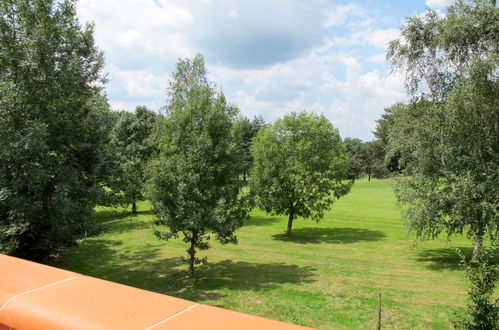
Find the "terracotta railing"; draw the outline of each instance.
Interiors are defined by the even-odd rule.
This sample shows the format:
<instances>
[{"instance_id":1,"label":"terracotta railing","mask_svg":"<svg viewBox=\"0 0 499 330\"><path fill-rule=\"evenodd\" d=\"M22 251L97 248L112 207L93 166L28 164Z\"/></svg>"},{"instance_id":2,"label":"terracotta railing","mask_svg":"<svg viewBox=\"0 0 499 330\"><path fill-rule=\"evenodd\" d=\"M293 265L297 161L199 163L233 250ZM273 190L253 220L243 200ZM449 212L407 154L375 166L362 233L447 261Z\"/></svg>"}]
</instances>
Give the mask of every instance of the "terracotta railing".
<instances>
[{"instance_id":1,"label":"terracotta railing","mask_svg":"<svg viewBox=\"0 0 499 330\"><path fill-rule=\"evenodd\" d=\"M108 329L297 329L303 328L294 325L223 309L196 303L181 299L110 282L0 254L0 330L9 329L83 329L87 330Z\"/></svg>"}]
</instances>

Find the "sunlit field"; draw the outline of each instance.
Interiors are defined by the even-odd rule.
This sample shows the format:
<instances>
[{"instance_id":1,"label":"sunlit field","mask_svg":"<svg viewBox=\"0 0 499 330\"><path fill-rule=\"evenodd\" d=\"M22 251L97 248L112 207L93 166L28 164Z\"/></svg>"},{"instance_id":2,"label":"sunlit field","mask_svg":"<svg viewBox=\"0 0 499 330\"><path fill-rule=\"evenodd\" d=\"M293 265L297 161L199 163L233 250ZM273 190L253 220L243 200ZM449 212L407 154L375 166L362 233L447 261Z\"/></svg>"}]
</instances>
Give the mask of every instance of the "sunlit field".
<instances>
[{"instance_id":1,"label":"sunlit field","mask_svg":"<svg viewBox=\"0 0 499 330\"><path fill-rule=\"evenodd\" d=\"M69 251L62 257L60 266L80 273L207 304L306 326L327 329L375 328L378 293L382 294L382 323L384 327L409 329L450 328L449 318L454 310L465 305L467 284L455 247L461 247L467 254L471 254L471 244L466 238L453 238L450 242L444 237L438 240L416 244L415 239L408 234L397 210L390 180L356 181L350 194L338 201L319 224L299 218L295 221L291 240L284 237L287 217L272 217L259 210L253 210L252 216L238 232L239 244L222 246L215 240L211 249L203 254L208 256L209 264L197 266L197 279L191 281L187 275L187 266L179 261L179 255L185 255L187 245L180 240L160 241L153 234L153 213L148 202L139 203L139 215L131 216L122 210L99 208L96 215L103 225L104 231L99 236L82 241L79 247Z\"/></svg>"}]
</instances>

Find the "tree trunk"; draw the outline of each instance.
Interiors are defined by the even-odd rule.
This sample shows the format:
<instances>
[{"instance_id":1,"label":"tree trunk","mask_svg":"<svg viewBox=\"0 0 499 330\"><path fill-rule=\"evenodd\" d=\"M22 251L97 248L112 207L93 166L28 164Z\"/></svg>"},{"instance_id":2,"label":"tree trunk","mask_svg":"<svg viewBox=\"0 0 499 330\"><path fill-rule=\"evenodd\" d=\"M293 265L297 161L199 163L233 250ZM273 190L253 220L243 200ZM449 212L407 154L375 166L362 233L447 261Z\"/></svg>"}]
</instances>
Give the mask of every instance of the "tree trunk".
<instances>
[{"instance_id":1,"label":"tree trunk","mask_svg":"<svg viewBox=\"0 0 499 330\"><path fill-rule=\"evenodd\" d=\"M474 249L473 248L472 260L477 261L479 261L481 257L481 253L483 242L483 234L479 234L476 239Z\"/></svg>"},{"instance_id":2,"label":"tree trunk","mask_svg":"<svg viewBox=\"0 0 499 330\"><path fill-rule=\"evenodd\" d=\"M195 248L195 244L196 238L197 238L195 234L193 234L190 241L191 243L189 250L188 248L189 260L189 276L190 278L194 278L195 276L194 265L195 267L195 252L196 254Z\"/></svg>"},{"instance_id":3,"label":"tree trunk","mask_svg":"<svg viewBox=\"0 0 499 330\"><path fill-rule=\"evenodd\" d=\"M132 214L136 214L137 212L137 208L136 201L133 201L132 206L132 211L131 209Z\"/></svg>"},{"instance_id":4,"label":"tree trunk","mask_svg":"<svg viewBox=\"0 0 499 330\"><path fill-rule=\"evenodd\" d=\"M370 182L371 178L371 171L368 171L368 182Z\"/></svg>"},{"instance_id":5,"label":"tree trunk","mask_svg":"<svg viewBox=\"0 0 499 330\"><path fill-rule=\"evenodd\" d=\"M381 326L382 310L382 298L381 293L379 293L378 300L377 320L377 325L376 329L379 330L381 330Z\"/></svg>"},{"instance_id":6,"label":"tree trunk","mask_svg":"<svg viewBox=\"0 0 499 330\"><path fill-rule=\"evenodd\" d=\"M289 214L287 229L287 236L291 238L292 226L294 215L294 211L292 208Z\"/></svg>"}]
</instances>

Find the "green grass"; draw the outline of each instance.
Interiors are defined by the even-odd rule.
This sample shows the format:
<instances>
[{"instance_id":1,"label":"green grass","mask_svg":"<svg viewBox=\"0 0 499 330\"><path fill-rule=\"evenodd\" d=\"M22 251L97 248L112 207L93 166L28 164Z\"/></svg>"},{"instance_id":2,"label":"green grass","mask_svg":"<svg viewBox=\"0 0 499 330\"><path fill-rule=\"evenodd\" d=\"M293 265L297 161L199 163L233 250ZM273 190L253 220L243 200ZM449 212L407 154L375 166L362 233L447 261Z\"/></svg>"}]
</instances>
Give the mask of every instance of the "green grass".
<instances>
[{"instance_id":1,"label":"green grass","mask_svg":"<svg viewBox=\"0 0 499 330\"><path fill-rule=\"evenodd\" d=\"M259 210L253 211L252 216L238 232L239 244L222 246L213 240L213 248L201 255L207 255L210 263L197 267L197 280L188 279L186 265L180 263L178 256L185 255L187 246L180 240L160 241L155 238L152 229L153 214L147 202L139 203L139 215L133 216L108 209L99 209L96 215L106 230L99 236L82 241L79 247L69 251L61 259L62 267L84 274L203 303L316 328L331 329L374 328L376 324L377 295L380 291L383 296L383 325L388 328L421 329L450 329L449 317L454 309L465 305L467 283L453 246L463 247L470 254L471 243L463 238L453 238L450 245L445 238L416 245L413 237L408 237L399 212L396 207L390 180L360 181L356 182L350 194L339 200L321 223L298 219L294 222L293 237L287 240L283 235L287 221L286 217L272 217Z\"/></svg>"}]
</instances>

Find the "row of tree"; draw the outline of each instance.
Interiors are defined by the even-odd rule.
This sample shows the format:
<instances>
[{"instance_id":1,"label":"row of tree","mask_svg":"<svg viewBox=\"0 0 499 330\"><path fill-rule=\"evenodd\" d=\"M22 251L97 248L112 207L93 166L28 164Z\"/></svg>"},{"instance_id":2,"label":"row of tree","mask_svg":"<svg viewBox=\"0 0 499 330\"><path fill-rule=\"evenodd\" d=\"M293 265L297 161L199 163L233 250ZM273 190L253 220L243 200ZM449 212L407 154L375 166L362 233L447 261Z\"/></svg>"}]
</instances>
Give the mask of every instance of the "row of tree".
<instances>
[{"instance_id":1,"label":"row of tree","mask_svg":"<svg viewBox=\"0 0 499 330\"><path fill-rule=\"evenodd\" d=\"M350 182L346 179L349 161L338 132L324 116L304 112L290 114L267 126L261 117L250 120L242 116L235 105L228 102L223 94L208 78L203 58L199 55L192 59L179 60L168 89L168 102L162 115L139 106L134 112L111 112L103 90L103 57L94 44L92 25L82 27L77 20L74 1L35 1L7 0L0 4L0 252L36 260L44 259L75 243L78 239L97 232L92 213L96 205L130 205L133 213L137 212L137 201L147 197L151 199L157 216L157 236L164 239L180 236L188 245L190 272L194 276L194 265L202 261L195 252L209 248L208 241L212 235L223 244L238 242L235 233L252 207L258 206L270 213L289 216L287 235L291 235L293 220L298 216L320 220L333 201L349 191Z\"/></svg>"},{"instance_id":2,"label":"row of tree","mask_svg":"<svg viewBox=\"0 0 499 330\"><path fill-rule=\"evenodd\" d=\"M241 225L251 208L257 206L272 214L289 216L287 234L291 235L293 220L298 216L319 221L323 216L323 212L331 206L333 201L349 191L350 183L347 179L348 159L338 132L324 116L304 112L289 114L271 124L264 125L262 119L257 117L252 122L241 116L237 107L227 102L223 94L208 80L203 58L199 55L192 59L179 60L168 90L168 103L160 140L158 156L148 163L149 195L157 215L157 238L164 239L181 236L188 246L190 276L194 276L194 265L206 260L197 257L197 251L209 249L210 234L223 244L238 242L235 232Z\"/></svg>"}]
</instances>

